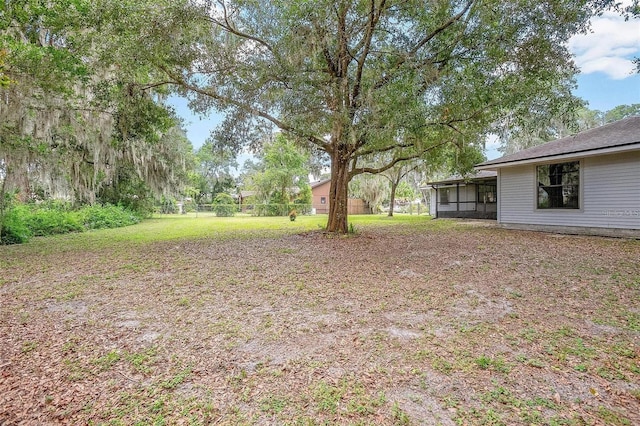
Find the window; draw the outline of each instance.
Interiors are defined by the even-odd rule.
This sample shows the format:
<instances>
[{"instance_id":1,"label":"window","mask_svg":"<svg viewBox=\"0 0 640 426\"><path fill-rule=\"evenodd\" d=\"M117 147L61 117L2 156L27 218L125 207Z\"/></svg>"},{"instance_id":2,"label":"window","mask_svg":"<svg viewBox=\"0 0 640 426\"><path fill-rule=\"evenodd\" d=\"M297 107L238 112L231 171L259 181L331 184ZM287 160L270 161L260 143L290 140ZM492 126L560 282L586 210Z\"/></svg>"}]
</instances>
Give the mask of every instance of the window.
<instances>
[{"instance_id":1,"label":"window","mask_svg":"<svg viewBox=\"0 0 640 426\"><path fill-rule=\"evenodd\" d=\"M568 162L537 166L537 184L538 188L537 207L540 209L579 209L579 162Z\"/></svg>"},{"instance_id":2,"label":"window","mask_svg":"<svg viewBox=\"0 0 640 426\"><path fill-rule=\"evenodd\" d=\"M478 184L478 188L477 201L479 203L496 203L497 201L496 195L497 191L497 184Z\"/></svg>"},{"instance_id":3,"label":"window","mask_svg":"<svg viewBox=\"0 0 640 426\"><path fill-rule=\"evenodd\" d=\"M322 205L323 204L326 204L326 197L321 197L320 201Z\"/></svg>"},{"instance_id":4,"label":"window","mask_svg":"<svg viewBox=\"0 0 640 426\"><path fill-rule=\"evenodd\" d=\"M439 189L440 197L440 204L444 205L448 205L449 203L449 188L441 188Z\"/></svg>"}]
</instances>

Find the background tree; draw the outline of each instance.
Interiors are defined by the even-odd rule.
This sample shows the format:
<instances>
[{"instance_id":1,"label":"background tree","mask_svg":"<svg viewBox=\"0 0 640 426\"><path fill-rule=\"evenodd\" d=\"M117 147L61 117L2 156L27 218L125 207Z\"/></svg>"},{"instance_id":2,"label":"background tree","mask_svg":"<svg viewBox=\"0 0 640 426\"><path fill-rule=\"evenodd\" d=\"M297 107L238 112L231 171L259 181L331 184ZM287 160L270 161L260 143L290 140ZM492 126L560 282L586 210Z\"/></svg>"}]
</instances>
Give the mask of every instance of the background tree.
<instances>
[{"instance_id":1,"label":"background tree","mask_svg":"<svg viewBox=\"0 0 640 426\"><path fill-rule=\"evenodd\" d=\"M382 172L381 175L386 178L389 182L390 189L389 194L389 201L390 205L389 209L388 216L392 218L396 199L396 194L399 186L405 177L410 173L421 167L421 162L414 160L409 162L398 163L393 167Z\"/></svg>"},{"instance_id":2,"label":"background tree","mask_svg":"<svg viewBox=\"0 0 640 426\"><path fill-rule=\"evenodd\" d=\"M575 68L565 45L570 36L587 28L589 18L614 2L605 0L585 0L580 2L523 0L519 2L466 0L395 2L383 0L359 0L263 3L219 0L190 6L191 26L209 22L211 30L197 34L198 43L185 43L185 35L155 34L154 60L165 72L168 79L193 94L193 101L201 110L211 107L228 112L227 128L230 135L246 133L246 128L273 125L322 150L330 157L332 177L328 231L347 232L347 183L357 174L380 172L446 143L459 148L461 155L469 151L464 148L478 143L508 111L515 121L534 105L538 109L556 109L569 102ZM359 167L359 158L378 152L393 152L390 162L374 168ZM398 138L407 142L397 145Z\"/></svg>"},{"instance_id":3,"label":"background tree","mask_svg":"<svg viewBox=\"0 0 640 426\"><path fill-rule=\"evenodd\" d=\"M349 189L349 193L354 197L363 199L369 206L373 213L377 213L382 212L382 205L389 195L389 184L382 176L371 174L362 174L357 176L350 182Z\"/></svg>"},{"instance_id":4,"label":"background tree","mask_svg":"<svg viewBox=\"0 0 640 426\"><path fill-rule=\"evenodd\" d=\"M300 190L300 186L308 185L308 171L305 166L308 162L308 156L290 140L286 138L284 134L278 133L272 141L266 144L264 150L264 157L265 177L267 181L271 182L272 188L272 201L284 204L289 203L297 194Z\"/></svg>"},{"instance_id":5,"label":"background tree","mask_svg":"<svg viewBox=\"0 0 640 426\"><path fill-rule=\"evenodd\" d=\"M640 115L640 104L632 104L630 105L619 105L608 111L604 113L604 124L627 118L627 117Z\"/></svg>"},{"instance_id":6,"label":"background tree","mask_svg":"<svg viewBox=\"0 0 640 426\"><path fill-rule=\"evenodd\" d=\"M3 3L0 15L0 51L4 52L1 71L10 83L0 88L3 101L0 105L0 173L3 189L20 191L24 200L32 197L36 189L41 196L71 199L79 203L94 203L98 192L103 199L124 201L127 197L116 194L124 189L142 194L144 185L155 193L176 191L182 182L186 151L176 141L177 119L164 104L164 89L147 81L154 78L150 68L141 63L117 61L105 54L112 39L124 34L100 7L102 3L83 0L63 0L52 2L19 0Z\"/></svg>"},{"instance_id":7,"label":"background tree","mask_svg":"<svg viewBox=\"0 0 640 426\"><path fill-rule=\"evenodd\" d=\"M127 149L123 150L122 158L116 165L116 174L113 179L103 184L96 193L96 202L105 203L123 206L147 216L153 212L156 201L159 197L169 198L177 196L180 191L186 191L185 183L189 181L189 176L194 168L195 161L191 142L186 137L185 131L176 127L170 129L151 147L143 145L147 152L143 157L145 168L135 164L134 160L128 158ZM139 151L134 151L139 155L143 154ZM128 149L134 148L130 145Z\"/></svg>"},{"instance_id":8,"label":"background tree","mask_svg":"<svg viewBox=\"0 0 640 426\"><path fill-rule=\"evenodd\" d=\"M501 145L499 149L504 155L509 154L583 131L631 116L640 114L640 103L630 105L619 105L608 111L591 110L585 107L578 108L568 117L550 116L552 117L529 115L525 121L523 116L520 121L523 125L510 125L506 122L504 127L500 133ZM578 104L584 104L582 100L578 100Z\"/></svg>"},{"instance_id":9,"label":"background tree","mask_svg":"<svg viewBox=\"0 0 640 426\"><path fill-rule=\"evenodd\" d=\"M259 161L257 164L251 161L246 162L243 176L245 188L256 191L256 197L260 202L273 205L273 211L268 214L289 214L289 204L296 200L300 204L309 204L311 196L311 192L308 180L308 155L299 147L282 133L277 133L270 142L265 142L262 152L257 157Z\"/></svg>"},{"instance_id":10,"label":"background tree","mask_svg":"<svg viewBox=\"0 0 640 426\"><path fill-rule=\"evenodd\" d=\"M231 147L217 142L214 138L210 137L196 152L197 170L198 177L196 179L202 198L206 198L206 194L208 194L212 203L215 194L228 192L236 186L232 170L238 167L236 158L236 154Z\"/></svg>"}]
</instances>

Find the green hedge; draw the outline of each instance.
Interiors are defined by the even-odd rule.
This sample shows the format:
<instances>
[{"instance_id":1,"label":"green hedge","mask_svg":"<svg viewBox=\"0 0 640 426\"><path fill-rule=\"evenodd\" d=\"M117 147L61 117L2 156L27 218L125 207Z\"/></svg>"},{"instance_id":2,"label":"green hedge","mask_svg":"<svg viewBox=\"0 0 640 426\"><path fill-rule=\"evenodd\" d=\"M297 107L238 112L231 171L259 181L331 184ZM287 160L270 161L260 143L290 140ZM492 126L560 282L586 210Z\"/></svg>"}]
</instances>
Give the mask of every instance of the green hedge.
<instances>
[{"instance_id":1,"label":"green hedge","mask_svg":"<svg viewBox=\"0 0 640 426\"><path fill-rule=\"evenodd\" d=\"M141 217L132 211L119 206L106 205L104 206L86 206L77 212L78 217L86 229L99 229L123 227L141 222Z\"/></svg>"},{"instance_id":2,"label":"green hedge","mask_svg":"<svg viewBox=\"0 0 640 426\"><path fill-rule=\"evenodd\" d=\"M20 244L28 241L32 234L24 219L28 214L29 210L27 206L16 206L9 209L2 220L2 228L0 234L0 244L6 245L11 244Z\"/></svg>"},{"instance_id":3,"label":"green hedge","mask_svg":"<svg viewBox=\"0 0 640 426\"><path fill-rule=\"evenodd\" d=\"M218 193L213 201L212 209L218 217L230 217L234 216L237 210L237 206L235 205L234 200L229 194L223 193Z\"/></svg>"},{"instance_id":4,"label":"green hedge","mask_svg":"<svg viewBox=\"0 0 640 426\"><path fill-rule=\"evenodd\" d=\"M28 228L31 230L32 235L37 236L43 236L76 232L82 232L84 229L77 217L71 212L60 210L47 208L39 209L32 209L24 219Z\"/></svg>"},{"instance_id":5,"label":"green hedge","mask_svg":"<svg viewBox=\"0 0 640 426\"><path fill-rule=\"evenodd\" d=\"M64 203L45 203L40 205L30 204L14 204L9 207L2 219L2 229L0 233L0 244L18 244L26 242L33 236L43 236L75 232L82 232L86 230L121 227L141 222L141 216L123 207L110 205L100 206L86 206L78 210L71 209L69 205Z\"/></svg>"},{"instance_id":6,"label":"green hedge","mask_svg":"<svg viewBox=\"0 0 640 426\"><path fill-rule=\"evenodd\" d=\"M299 215L311 214L311 205L307 204L292 203L286 204L275 204L257 204L253 205L251 211L254 216L288 216L291 211L295 210L298 216Z\"/></svg>"}]
</instances>

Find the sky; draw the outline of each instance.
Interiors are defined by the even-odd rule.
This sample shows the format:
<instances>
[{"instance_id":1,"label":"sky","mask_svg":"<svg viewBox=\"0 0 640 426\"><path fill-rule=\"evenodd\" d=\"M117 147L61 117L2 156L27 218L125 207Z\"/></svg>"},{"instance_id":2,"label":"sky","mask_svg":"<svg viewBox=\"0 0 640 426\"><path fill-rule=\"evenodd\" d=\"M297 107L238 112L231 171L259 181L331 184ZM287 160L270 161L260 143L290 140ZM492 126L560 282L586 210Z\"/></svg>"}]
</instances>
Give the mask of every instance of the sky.
<instances>
[{"instance_id":1,"label":"sky","mask_svg":"<svg viewBox=\"0 0 640 426\"><path fill-rule=\"evenodd\" d=\"M634 73L633 57L640 57L640 19L626 21L611 11L593 19L591 31L587 34L574 36L569 42L569 48L580 71L577 77L577 88L573 94L588 102L588 109L606 111L619 105L640 103L640 74ZM188 138L195 148L199 148L208 137L210 133L222 120L222 115L213 113L206 117L200 117L192 114L189 110L185 99L175 97L170 100L177 112L184 120ZM497 143L488 143L485 154L489 160L499 157ZM622 0L623 5L629 5L632 0Z\"/></svg>"}]
</instances>

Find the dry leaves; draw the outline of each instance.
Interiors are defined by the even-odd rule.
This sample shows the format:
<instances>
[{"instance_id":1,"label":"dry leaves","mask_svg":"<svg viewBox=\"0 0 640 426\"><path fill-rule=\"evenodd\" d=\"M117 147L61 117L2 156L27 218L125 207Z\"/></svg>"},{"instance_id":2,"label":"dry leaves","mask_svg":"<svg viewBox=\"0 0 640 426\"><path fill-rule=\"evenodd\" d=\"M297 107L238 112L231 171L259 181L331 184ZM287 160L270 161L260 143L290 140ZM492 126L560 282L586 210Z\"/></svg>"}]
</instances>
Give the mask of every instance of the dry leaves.
<instances>
[{"instance_id":1,"label":"dry leaves","mask_svg":"<svg viewBox=\"0 0 640 426\"><path fill-rule=\"evenodd\" d=\"M400 226L363 228L357 237L333 237L314 232L292 236L221 241L207 239L85 251L22 252L16 248L2 253L5 266L0 294L0 424L130 424L138 422L177 424L284 424L288 423L373 424L640 424L640 242L592 237L561 236L461 225L445 228Z\"/></svg>"}]
</instances>

